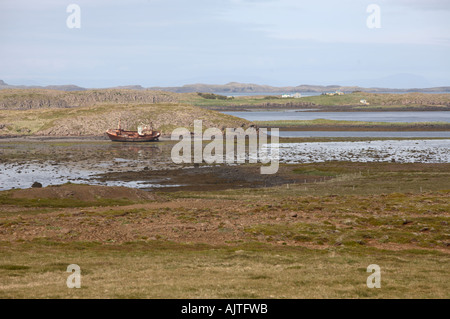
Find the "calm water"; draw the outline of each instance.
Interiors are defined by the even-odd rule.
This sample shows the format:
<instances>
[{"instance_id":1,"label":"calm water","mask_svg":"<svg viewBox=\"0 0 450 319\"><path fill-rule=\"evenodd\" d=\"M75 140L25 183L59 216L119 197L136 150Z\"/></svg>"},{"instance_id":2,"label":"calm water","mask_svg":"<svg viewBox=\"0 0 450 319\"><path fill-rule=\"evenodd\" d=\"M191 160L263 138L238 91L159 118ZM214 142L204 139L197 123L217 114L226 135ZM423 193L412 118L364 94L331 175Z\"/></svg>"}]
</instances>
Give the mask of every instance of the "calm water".
<instances>
[{"instance_id":1,"label":"calm water","mask_svg":"<svg viewBox=\"0 0 450 319\"><path fill-rule=\"evenodd\" d=\"M450 111L431 111L415 112L411 111L395 112L304 112L282 111L257 111L253 112L222 112L231 115L251 121L265 121L288 120L311 120L318 119L341 120L363 121L374 122L446 122L450 122Z\"/></svg>"},{"instance_id":2,"label":"calm water","mask_svg":"<svg viewBox=\"0 0 450 319\"><path fill-rule=\"evenodd\" d=\"M279 132L279 137L387 137L410 138L431 138L435 137L442 138L450 138L450 131L427 131L399 132L377 131L283 131Z\"/></svg>"}]
</instances>

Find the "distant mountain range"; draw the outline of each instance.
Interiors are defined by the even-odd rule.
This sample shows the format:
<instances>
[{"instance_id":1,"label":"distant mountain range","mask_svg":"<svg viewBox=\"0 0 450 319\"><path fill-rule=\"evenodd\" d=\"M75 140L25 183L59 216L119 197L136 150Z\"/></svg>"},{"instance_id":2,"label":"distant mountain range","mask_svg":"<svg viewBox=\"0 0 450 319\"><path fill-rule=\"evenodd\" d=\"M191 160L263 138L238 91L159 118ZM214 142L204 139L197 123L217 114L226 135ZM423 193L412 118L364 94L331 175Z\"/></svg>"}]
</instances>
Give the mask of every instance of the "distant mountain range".
<instances>
[{"instance_id":1,"label":"distant mountain range","mask_svg":"<svg viewBox=\"0 0 450 319\"><path fill-rule=\"evenodd\" d=\"M15 88L20 89L47 89L65 91L83 91L87 89L74 85L59 85L39 86L35 86L15 85L10 85L6 83L2 80L0 80L0 89L11 89Z\"/></svg>"},{"instance_id":2,"label":"distant mountain range","mask_svg":"<svg viewBox=\"0 0 450 319\"><path fill-rule=\"evenodd\" d=\"M280 87L276 87L267 85L251 84L245 83L231 82L223 85L209 84L189 84L177 87L151 87L145 88L140 85L133 85L112 87L107 89L121 89L144 90L153 90L166 91L178 93L189 93L194 92L217 93L227 94L246 93L293 93L297 92L302 93L317 93L335 91L339 90L343 92L348 92L359 91L376 93L379 92L420 92L425 93L442 92L446 92L450 93L450 86L426 88L395 89L389 88L367 88L356 86L349 86L331 85L327 86L315 85L305 85ZM65 91L83 91L89 89L74 85L60 85L38 86L10 85L0 79L0 89L11 89L15 88L22 89L47 89Z\"/></svg>"}]
</instances>

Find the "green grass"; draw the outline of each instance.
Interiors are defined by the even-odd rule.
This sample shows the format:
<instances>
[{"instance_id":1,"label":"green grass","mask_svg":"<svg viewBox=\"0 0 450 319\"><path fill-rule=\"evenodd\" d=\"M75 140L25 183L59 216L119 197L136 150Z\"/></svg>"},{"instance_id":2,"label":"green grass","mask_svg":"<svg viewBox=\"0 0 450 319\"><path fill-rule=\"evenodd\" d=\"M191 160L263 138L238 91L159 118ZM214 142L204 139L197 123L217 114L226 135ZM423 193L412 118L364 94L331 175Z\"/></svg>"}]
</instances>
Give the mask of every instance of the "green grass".
<instances>
[{"instance_id":1,"label":"green grass","mask_svg":"<svg viewBox=\"0 0 450 319\"><path fill-rule=\"evenodd\" d=\"M0 264L0 270L14 271L15 270L27 270L31 267L28 266L18 265L10 265Z\"/></svg>"},{"instance_id":2,"label":"green grass","mask_svg":"<svg viewBox=\"0 0 450 319\"><path fill-rule=\"evenodd\" d=\"M298 127L303 126L307 127L322 126L333 126L338 128L340 126L353 126L357 127L376 126L401 127L412 127L416 126L420 127L427 126L437 126L448 127L450 123L444 122L378 122L360 121L338 120L318 119L313 120L304 120L262 121L253 122L261 127Z\"/></svg>"},{"instance_id":3,"label":"green grass","mask_svg":"<svg viewBox=\"0 0 450 319\"><path fill-rule=\"evenodd\" d=\"M342 170L336 171L338 170L331 169L309 168L298 168L293 170L294 173L299 174L305 175L322 176L335 177L345 172L345 171L341 169Z\"/></svg>"},{"instance_id":4,"label":"green grass","mask_svg":"<svg viewBox=\"0 0 450 319\"><path fill-rule=\"evenodd\" d=\"M322 95L306 97L303 97L302 100L314 103L314 104L331 106L332 105L356 105L360 104L360 99L366 99L369 103L374 104L380 104L381 101L385 102L393 100L396 101L398 100L394 97L388 94L359 93L351 93L353 94L348 94L332 96Z\"/></svg>"},{"instance_id":5,"label":"green grass","mask_svg":"<svg viewBox=\"0 0 450 319\"><path fill-rule=\"evenodd\" d=\"M17 207L27 207L50 208L56 208L79 207L106 206L120 205L118 206L129 205L136 202L128 199L114 199L100 198L93 201L85 201L76 199L68 198L40 198L36 199L32 198L15 198L11 197L8 193L12 191L2 192L0 195L0 205L13 205Z\"/></svg>"},{"instance_id":6,"label":"green grass","mask_svg":"<svg viewBox=\"0 0 450 319\"><path fill-rule=\"evenodd\" d=\"M418 93L390 94L354 92L338 96L330 96L322 95L297 98L282 98L269 94L265 96L242 96L227 100L215 100L205 99L197 95L191 94L180 97L182 102L204 107L248 106L262 106L270 104L275 105L300 104L311 103L311 105L334 106L343 106L352 105L361 109L367 109L380 108L388 110L400 108L407 106L409 107L436 106L446 106L450 101L450 94L432 94ZM360 100L366 99L371 105L365 106L361 105Z\"/></svg>"}]
</instances>

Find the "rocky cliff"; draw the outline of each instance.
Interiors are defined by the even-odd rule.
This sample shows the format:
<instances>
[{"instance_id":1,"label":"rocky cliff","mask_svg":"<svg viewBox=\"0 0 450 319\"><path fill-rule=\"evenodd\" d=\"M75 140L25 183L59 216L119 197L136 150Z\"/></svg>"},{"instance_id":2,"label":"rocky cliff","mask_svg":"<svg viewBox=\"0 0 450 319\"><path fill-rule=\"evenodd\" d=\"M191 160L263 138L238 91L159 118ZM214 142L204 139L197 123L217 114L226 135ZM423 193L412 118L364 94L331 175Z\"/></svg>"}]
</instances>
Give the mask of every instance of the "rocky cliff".
<instances>
[{"instance_id":1,"label":"rocky cliff","mask_svg":"<svg viewBox=\"0 0 450 319\"><path fill-rule=\"evenodd\" d=\"M143 90L113 89L79 91L73 92L68 92L53 90L31 89L9 89L7 90L0 90L0 109L23 110L27 109L48 108L68 108L90 106L102 103L114 103L118 104L135 103L173 103L178 102L177 93Z\"/></svg>"}]
</instances>

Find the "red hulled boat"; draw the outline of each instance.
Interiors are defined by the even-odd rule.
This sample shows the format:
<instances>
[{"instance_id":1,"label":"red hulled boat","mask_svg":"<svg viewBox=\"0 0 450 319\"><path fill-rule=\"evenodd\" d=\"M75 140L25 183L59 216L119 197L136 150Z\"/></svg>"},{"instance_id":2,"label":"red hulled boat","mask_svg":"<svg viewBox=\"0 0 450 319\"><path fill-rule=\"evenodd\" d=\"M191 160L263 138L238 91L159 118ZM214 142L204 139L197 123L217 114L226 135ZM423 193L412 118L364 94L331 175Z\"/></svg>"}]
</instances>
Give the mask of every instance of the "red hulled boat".
<instances>
[{"instance_id":1,"label":"red hulled boat","mask_svg":"<svg viewBox=\"0 0 450 319\"><path fill-rule=\"evenodd\" d=\"M161 135L160 131L155 131L151 126L147 125L143 126L143 125L138 126L138 131L130 131L121 129L120 121L117 129L110 129L105 132L112 141L127 142L142 142L157 141Z\"/></svg>"}]
</instances>

